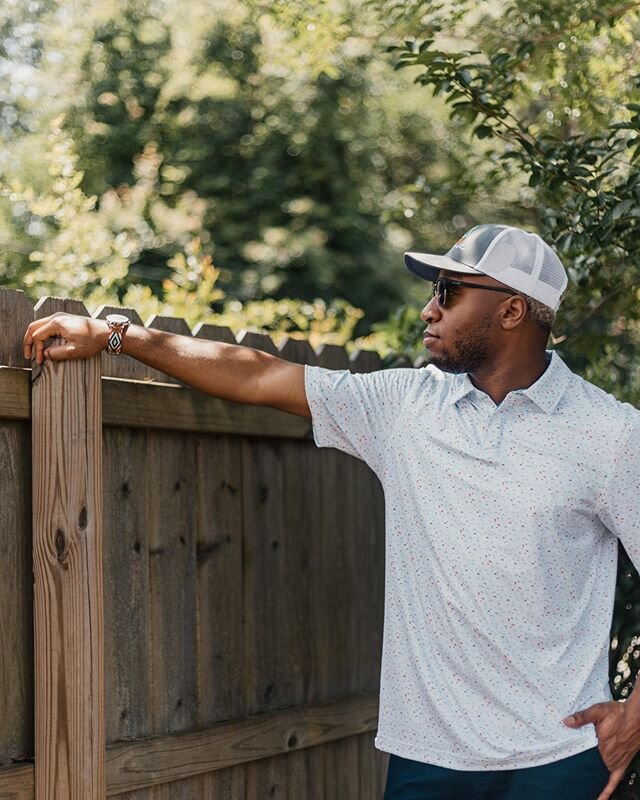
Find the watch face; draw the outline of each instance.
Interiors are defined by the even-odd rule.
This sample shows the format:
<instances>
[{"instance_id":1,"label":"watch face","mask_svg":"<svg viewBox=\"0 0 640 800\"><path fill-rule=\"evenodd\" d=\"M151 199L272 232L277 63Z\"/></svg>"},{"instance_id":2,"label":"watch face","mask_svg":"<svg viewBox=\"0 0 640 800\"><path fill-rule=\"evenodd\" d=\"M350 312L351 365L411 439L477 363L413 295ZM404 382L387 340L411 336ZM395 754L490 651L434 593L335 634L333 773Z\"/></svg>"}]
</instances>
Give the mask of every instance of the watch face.
<instances>
[{"instance_id":1,"label":"watch face","mask_svg":"<svg viewBox=\"0 0 640 800\"><path fill-rule=\"evenodd\" d=\"M129 322L129 320L126 316L119 314L110 314L106 316L106 322L113 324L124 324Z\"/></svg>"}]
</instances>

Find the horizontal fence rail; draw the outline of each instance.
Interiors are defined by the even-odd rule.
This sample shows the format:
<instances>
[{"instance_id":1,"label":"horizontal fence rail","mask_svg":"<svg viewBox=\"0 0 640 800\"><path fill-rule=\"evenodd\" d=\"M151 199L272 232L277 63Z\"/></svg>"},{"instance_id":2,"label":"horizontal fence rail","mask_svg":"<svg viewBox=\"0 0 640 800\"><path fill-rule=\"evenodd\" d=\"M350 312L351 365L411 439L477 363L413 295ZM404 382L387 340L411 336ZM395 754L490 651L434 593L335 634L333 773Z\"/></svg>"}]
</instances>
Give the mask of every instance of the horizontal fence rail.
<instances>
[{"instance_id":1,"label":"horizontal fence rail","mask_svg":"<svg viewBox=\"0 0 640 800\"><path fill-rule=\"evenodd\" d=\"M207 729L114 744L107 747L107 796L114 796L171 782L258 760L324 744L375 730L377 723L377 695L351 698L337 703L305 708L296 708L252 716L242 720L219 723ZM0 770L0 800L17 797L21 800L34 800L34 769L32 765Z\"/></svg>"}]
</instances>

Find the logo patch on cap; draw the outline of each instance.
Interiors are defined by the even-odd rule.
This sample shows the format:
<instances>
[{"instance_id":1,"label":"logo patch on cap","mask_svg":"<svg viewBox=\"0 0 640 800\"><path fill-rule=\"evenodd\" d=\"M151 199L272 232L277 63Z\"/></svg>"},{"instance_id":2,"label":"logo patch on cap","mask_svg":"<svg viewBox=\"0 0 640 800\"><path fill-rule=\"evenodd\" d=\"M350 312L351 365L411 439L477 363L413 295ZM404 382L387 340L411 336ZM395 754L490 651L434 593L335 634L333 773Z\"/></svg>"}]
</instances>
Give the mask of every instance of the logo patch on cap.
<instances>
[{"instance_id":1,"label":"logo patch on cap","mask_svg":"<svg viewBox=\"0 0 640 800\"><path fill-rule=\"evenodd\" d=\"M468 237L478 226L475 227L465 232L456 242L451 249L456 248L463 249L465 241Z\"/></svg>"}]
</instances>

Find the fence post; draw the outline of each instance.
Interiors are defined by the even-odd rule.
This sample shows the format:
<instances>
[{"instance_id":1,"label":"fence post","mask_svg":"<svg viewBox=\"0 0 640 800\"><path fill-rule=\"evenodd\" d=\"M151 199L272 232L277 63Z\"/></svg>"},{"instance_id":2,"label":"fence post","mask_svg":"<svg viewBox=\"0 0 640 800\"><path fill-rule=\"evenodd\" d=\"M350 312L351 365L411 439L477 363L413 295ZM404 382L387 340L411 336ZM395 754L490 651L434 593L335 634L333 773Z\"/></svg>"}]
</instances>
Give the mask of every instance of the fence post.
<instances>
[{"instance_id":1,"label":"fence post","mask_svg":"<svg viewBox=\"0 0 640 800\"><path fill-rule=\"evenodd\" d=\"M39 372L35 369L32 398L34 601L35 641L35 800L104 800L106 795L104 713L104 635L102 553L102 417L99 355L88 361L48 363ZM87 315L85 307L79 303L47 299L36 305L36 318L64 309Z\"/></svg>"}]
</instances>

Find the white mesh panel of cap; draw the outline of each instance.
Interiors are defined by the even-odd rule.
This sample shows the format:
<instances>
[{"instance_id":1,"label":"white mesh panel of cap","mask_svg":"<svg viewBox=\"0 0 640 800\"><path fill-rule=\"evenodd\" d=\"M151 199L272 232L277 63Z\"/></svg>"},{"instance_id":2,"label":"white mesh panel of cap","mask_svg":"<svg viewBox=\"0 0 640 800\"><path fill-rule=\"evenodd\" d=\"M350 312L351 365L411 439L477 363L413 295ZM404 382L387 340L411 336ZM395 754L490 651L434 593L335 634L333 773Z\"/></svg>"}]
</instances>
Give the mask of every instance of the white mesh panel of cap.
<instances>
[{"instance_id":1,"label":"white mesh panel of cap","mask_svg":"<svg viewBox=\"0 0 640 800\"><path fill-rule=\"evenodd\" d=\"M509 268L513 269L523 274L523 283L527 283L525 276L531 276L535 266L535 243L534 239L521 241L516 245L508 231L496 238L482 260L482 265L478 267L481 271L485 271L489 274L495 275Z\"/></svg>"},{"instance_id":2,"label":"white mesh panel of cap","mask_svg":"<svg viewBox=\"0 0 640 800\"><path fill-rule=\"evenodd\" d=\"M544 247L544 257L540 274L539 280L552 286L559 291L564 290L565 280L565 276L563 268L559 265L555 256L550 249Z\"/></svg>"}]
</instances>

